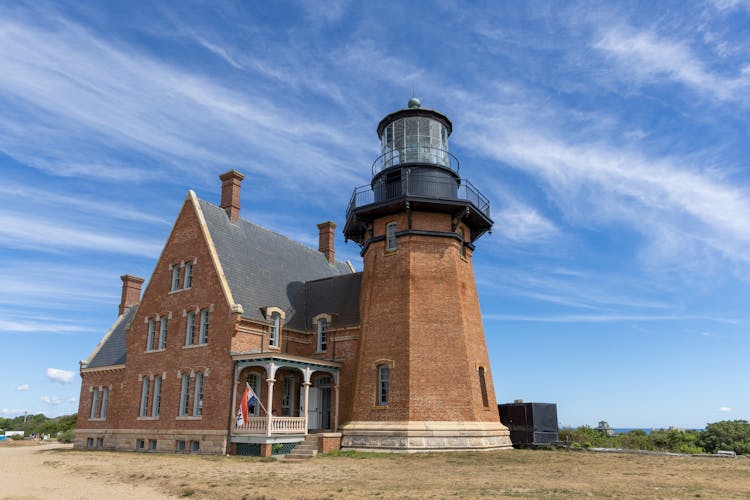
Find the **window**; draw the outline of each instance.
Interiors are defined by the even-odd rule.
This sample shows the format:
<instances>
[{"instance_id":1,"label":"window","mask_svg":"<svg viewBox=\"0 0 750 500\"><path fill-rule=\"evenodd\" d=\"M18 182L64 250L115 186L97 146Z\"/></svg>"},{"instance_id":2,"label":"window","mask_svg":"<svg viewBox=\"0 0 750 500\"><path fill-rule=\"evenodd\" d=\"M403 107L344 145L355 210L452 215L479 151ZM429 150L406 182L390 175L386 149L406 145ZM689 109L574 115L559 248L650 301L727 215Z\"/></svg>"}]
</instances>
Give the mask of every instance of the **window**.
<instances>
[{"instance_id":1,"label":"window","mask_svg":"<svg viewBox=\"0 0 750 500\"><path fill-rule=\"evenodd\" d=\"M190 378L189 374L185 373L182 376L181 386L180 401L179 416L188 416L189 392L189 386Z\"/></svg>"},{"instance_id":2,"label":"window","mask_svg":"<svg viewBox=\"0 0 750 500\"><path fill-rule=\"evenodd\" d=\"M143 377L142 382L142 386L140 406L139 416L143 417L147 416L147 409L149 396L150 384L150 379L147 377Z\"/></svg>"},{"instance_id":3,"label":"window","mask_svg":"<svg viewBox=\"0 0 750 500\"><path fill-rule=\"evenodd\" d=\"M292 410L294 406L295 379L290 376L283 378L283 387L281 409L281 416L292 416Z\"/></svg>"},{"instance_id":4,"label":"window","mask_svg":"<svg viewBox=\"0 0 750 500\"><path fill-rule=\"evenodd\" d=\"M176 452L180 453L184 453L186 449L186 444L185 440L180 440L176 441Z\"/></svg>"},{"instance_id":5,"label":"window","mask_svg":"<svg viewBox=\"0 0 750 500\"><path fill-rule=\"evenodd\" d=\"M459 228L460 244L460 256L464 258L466 257L465 235L465 232L463 228Z\"/></svg>"},{"instance_id":6,"label":"window","mask_svg":"<svg viewBox=\"0 0 750 500\"><path fill-rule=\"evenodd\" d=\"M200 320L199 343L202 344L206 344L208 341L209 316L209 309L202 309L200 312Z\"/></svg>"},{"instance_id":7,"label":"window","mask_svg":"<svg viewBox=\"0 0 750 500\"><path fill-rule=\"evenodd\" d=\"M167 336L168 324L168 317L162 317L160 320L159 346L159 349L166 349Z\"/></svg>"},{"instance_id":8,"label":"window","mask_svg":"<svg viewBox=\"0 0 750 500\"><path fill-rule=\"evenodd\" d=\"M145 443L144 439L137 439L136 442L136 450L141 450L141 451L145 449Z\"/></svg>"},{"instance_id":9,"label":"window","mask_svg":"<svg viewBox=\"0 0 750 500\"><path fill-rule=\"evenodd\" d=\"M391 222L386 225L386 251L395 251L397 248L396 234L397 224L396 222Z\"/></svg>"},{"instance_id":10,"label":"window","mask_svg":"<svg viewBox=\"0 0 750 500\"><path fill-rule=\"evenodd\" d=\"M248 375L247 382L252 389L256 396L256 400L251 404L249 404L248 411L249 416L258 416L259 412L259 405L257 400L261 397L261 392L260 379L257 373L252 373Z\"/></svg>"},{"instance_id":11,"label":"window","mask_svg":"<svg viewBox=\"0 0 750 500\"><path fill-rule=\"evenodd\" d=\"M96 445L97 449L103 449L103 438L99 437L96 441Z\"/></svg>"},{"instance_id":12,"label":"window","mask_svg":"<svg viewBox=\"0 0 750 500\"><path fill-rule=\"evenodd\" d=\"M185 345L188 346L195 344L194 332L195 334L195 311L189 311L186 316L186 330Z\"/></svg>"},{"instance_id":13,"label":"window","mask_svg":"<svg viewBox=\"0 0 750 500\"><path fill-rule=\"evenodd\" d=\"M185 265L184 284L184 288L187 289L192 287L192 281L193 263L188 261Z\"/></svg>"},{"instance_id":14,"label":"window","mask_svg":"<svg viewBox=\"0 0 750 500\"><path fill-rule=\"evenodd\" d=\"M269 345L273 347L279 347L279 342L280 320L281 318L279 312L273 312L271 316L271 321L272 323L269 330Z\"/></svg>"},{"instance_id":15,"label":"window","mask_svg":"<svg viewBox=\"0 0 750 500\"><path fill-rule=\"evenodd\" d=\"M327 318L320 318L317 322L318 348L318 352L323 352L327 351Z\"/></svg>"},{"instance_id":16,"label":"window","mask_svg":"<svg viewBox=\"0 0 750 500\"><path fill-rule=\"evenodd\" d=\"M190 452L193 453L198 453L200 450L200 442L198 441L190 441Z\"/></svg>"},{"instance_id":17,"label":"window","mask_svg":"<svg viewBox=\"0 0 750 500\"><path fill-rule=\"evenodd\" d=\"M199 372L195 374L194 400L193 401L193 416L202 416L203 394L203 387L204 377L203 373Z\"/></svg>"},{"instance_id":18,"label":"window","mask_svg":"<svg viewBox=\"0 0 750 500\"><path fill-rule=\"evenodd\" d=\"M106 419L107 415L109 395L109 387L104 387L102 390L101 404L100 419Z\"/></svg>"},{"instance_id":19,"label":"window","mask_svg":"<svg viewBox=\"0 0 750 500\"><path fill-rule=\"evenodd\" d=\"M388 406L389 384L389 375L390 367L387 365L379 365L378 368L378 383L377 406Z\"/></svg>"},{"instance_id":20,"label":"window","mask_svg":"<svg viewBox=\"0 0 750 500\"><path fill-rule=\"evenodd\" d=\"M153 399L152 404L152 408L151 417L159 417L160 413L160 403L162 383L162 375L157 375L154 379Z\"/></svg>"},{"instance_id":21,"label":"window","mask_svg":"<svg viewBox=\"0 0 750 500\"><path fill-rule=\"evenodd\" d=\"M151 451L155 451L157 448L157 440L153 439L149 439L149 450Z\"/></svg>"},{"instance_id":22,"label":"window","mask_svg":"<svg viewBox=\"0 0 750 500\"><path fill-rule=\"evenodd\" d=\"M147 342L146 351L150 351L154 350L154 344L156 324L156 318L152 318L148 320L148 327Z\"/></svg>"},{"instance_id":23,"label":"window","mask_svg":"<svg viewBox=\"0 0 750 500\"><path fill-rule=\"evenodd\" d=\"M489 403L485 377L485 367L479 367L478 372L480 387L483 405L485 407L489 407Z\"/></svg>"},{"instance_id":24,"label":"window","mask_svg":"<svg viewBox=\"0 0 750 500\"><path fill-rule=\"evenodd\" d=\"M173 292L178 290L180 285L180 266L175 264L172 268L171 287L171 291Z\"/></svg>"},{"instance_id":25,"label":"window","mask_svg":"<svg viewBox=\"0 0 750 500\"><path fill-rule=\"evenodd\" d=\"M90 419L94 419L98 417L99 407L98 409L99 391L99 387L94 387L92 393L92 402L90 414Z\"/></svg>"},{"instance_id":26,"label":"window","mask_svg":"<svg viewBox=\"0 0 750 500\"><path fill-rule=\"evenodd\" d=\"M88 439L87 437L86 448L89 449L93 449L94 445L94 439L90 437Z\"/></svg>"}]
</instances>

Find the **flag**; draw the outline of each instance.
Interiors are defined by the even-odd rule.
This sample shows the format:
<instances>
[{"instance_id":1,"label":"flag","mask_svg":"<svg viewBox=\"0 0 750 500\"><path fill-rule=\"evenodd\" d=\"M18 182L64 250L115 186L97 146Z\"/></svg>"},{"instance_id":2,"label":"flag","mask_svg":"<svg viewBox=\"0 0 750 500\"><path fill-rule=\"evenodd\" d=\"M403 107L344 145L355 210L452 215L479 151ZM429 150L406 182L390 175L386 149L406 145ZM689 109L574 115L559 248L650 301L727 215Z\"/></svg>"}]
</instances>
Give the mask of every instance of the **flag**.
<instances>
[{"instance_id":1,"label":"flag","mask_svg":"<svg viewBox=\"0 0 750 500\"><path fill-rule=\"evenodd\" d=\"M240 405L241 415L242 413L242 419L246 425L248 421L248 411L249 393L251 390L249 384L246 384L245 390L244 390Z\"/></svg>"},{"instance_id":2,"label":"flag","mask_svg":"<svg viewBox=\"0 0 750 500\"><path fill-rule=\"evenodd\" d=\"M258 401L253 389L248 384L249 393L249 397L247 403L247 407L248 413L253 413L254 415L254 407L257 401Z\"/></svg>"},{"instance_id":3,"label":"flag","mask_svg":"<svg viewBox=\"0 0 750 500\"><path fill-rule=\"evenodd\" d=\"M242 410L241 408L238 408L236 417L235 426L239 428L243 425L244 421L243 417Z\"/></svg>"}]
</instances>

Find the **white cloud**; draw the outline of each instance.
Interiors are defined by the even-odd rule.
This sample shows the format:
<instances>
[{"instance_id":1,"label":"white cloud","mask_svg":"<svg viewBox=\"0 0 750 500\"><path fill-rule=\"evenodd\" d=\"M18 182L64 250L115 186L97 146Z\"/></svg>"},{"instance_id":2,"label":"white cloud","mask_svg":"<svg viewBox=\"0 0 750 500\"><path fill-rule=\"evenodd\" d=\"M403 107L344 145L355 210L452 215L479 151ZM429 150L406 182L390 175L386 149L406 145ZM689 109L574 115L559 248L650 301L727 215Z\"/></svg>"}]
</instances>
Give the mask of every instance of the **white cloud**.
<instances>
[{"instance_id":1,"label":"white cloud","mask_svg":"<svg viewBox=\"0 0 750 500\"><path fill-rule=\"evenodd\" d=\"M594 44L595 48L611 56L622 69L622 77L626 79L636 79L649 82L668 80L676 82L720 101L736 101L747 103L747 91L750 87L750 76L740 69L736 77L728 77L721 74L711 72L707 65L696 56L686 43L659 37L656 33L644 31L639 32L627 29L613 29L603 34L599 40Z\"/></svg>"},{"instance_id":2,"label":"white cloud","mask_svg":"<svg viewBox=\"0 0 750 500\"><path fill-rule=\"evenodd\" d=\"M74 372L60 369L52 368L47 368L46 375L51 381L56 382L63 384L68 384L72 382L74 378L75 374Z\"/></svg>"},{"instance_id":3,"label":"white cloud","mask_svg":"<svg viewBox=\"0 0 750 500\"><path fill-rule=\"evenodd\" d=\"M16 387L17 392L18 391L26 391L30 390L30 388L29 384L22 384Z\"/></svg>"},{"instance_id":4,"label":"white cloud","mask_svg":"<svg viewBox=\"0 0 750 500\"><path fill-rule=\"evenodd\" d=\"M13 417L21 415L27 412L26 410L20 409L14 409L2 408L4 409L0 409L0 414L5 415L11 417Z\"/></svg>"},{"instance_id":5,"label":"white cloud","mask_svg":"<svg viewBox=\"0 0 750 500\"><path fill-rule=\"evenodd\" d=\"M718 409L721 412L731 412L732 410L732 408L731 407L723 406Z\"/></svg>"},{"instance_id":6,"label":"white cloud","mask_svg":"<svg viewBox=\"0 0 750 500\"><path fill-rule=\"evenodd\" d=\"M76 403L78 398L74 397L67 397L69 398L54 396L43 396L39 399L44 403L53 406L72 403Z\"/></svg>"}]
</instances>

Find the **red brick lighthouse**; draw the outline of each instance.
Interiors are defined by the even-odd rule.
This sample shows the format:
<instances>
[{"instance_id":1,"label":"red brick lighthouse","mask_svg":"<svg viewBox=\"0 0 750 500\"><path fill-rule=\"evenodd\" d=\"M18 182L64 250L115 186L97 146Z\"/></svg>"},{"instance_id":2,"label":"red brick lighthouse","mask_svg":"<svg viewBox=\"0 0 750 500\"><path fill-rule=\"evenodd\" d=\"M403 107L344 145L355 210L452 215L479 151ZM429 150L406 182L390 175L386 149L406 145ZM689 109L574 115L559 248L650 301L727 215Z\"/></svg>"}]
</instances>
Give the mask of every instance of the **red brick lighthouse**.
<instances>
[{"instance_id":1,"label":"red brick lighthouse","mask_svg":"<svg viewBox=\"0 0 750 500\"><path fill-rule=\"evenodd\" d=\"M459 173L459 162L447 149L453 123L439 111L424 108L413 97L406 108L387 115L377 127L383 154L373 163L371 184L355 189L349 205L344 235L361 246L364 263L360 301L361 329L352 398L351 419L342 427L344 448L401 451L509 448L509 432L499 421L471 258L478 239L492 227L488 200Z\"/></svg>"}]
</instances>

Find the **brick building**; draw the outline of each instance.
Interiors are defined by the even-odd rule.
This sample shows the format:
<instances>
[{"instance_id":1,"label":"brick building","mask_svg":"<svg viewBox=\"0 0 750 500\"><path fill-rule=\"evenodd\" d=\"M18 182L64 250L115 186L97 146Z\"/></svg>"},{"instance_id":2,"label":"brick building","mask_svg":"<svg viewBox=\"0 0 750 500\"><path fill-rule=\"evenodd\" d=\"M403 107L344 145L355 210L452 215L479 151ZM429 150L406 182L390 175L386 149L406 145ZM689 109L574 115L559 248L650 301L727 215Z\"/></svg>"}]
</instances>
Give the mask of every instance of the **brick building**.
<instances>
[{"instance_id":1,"label":"brick building","mask_svg":"<svg viewBox=\"0 0 750 500\"><path fill-rule=\"evenodd\" d=\"M384 154L373 164L371 184L355 189L346 213L344 236L360 245L365 267L361 273L335 258L333 221L319 224L319 247L316 251L239 217L242 174L234 170L221 175L221 206L216 206L189 192L142 297L142 278L124 274L118 318L79 369L82 379L75 447L88 448L215 453L262 454L283 453L313 433L320 447L400 451L509 448L508 431L499 421L471 260L477 239L492 227L488 201L467 181L458 176L458 162L447 150L452 124L444 114L421 107L413 98L408 107L386 116L377 127ZM246 386L258 397L244 404ZM246 405L246 418L238 409Z\"/></svg>"}]
</instances>

